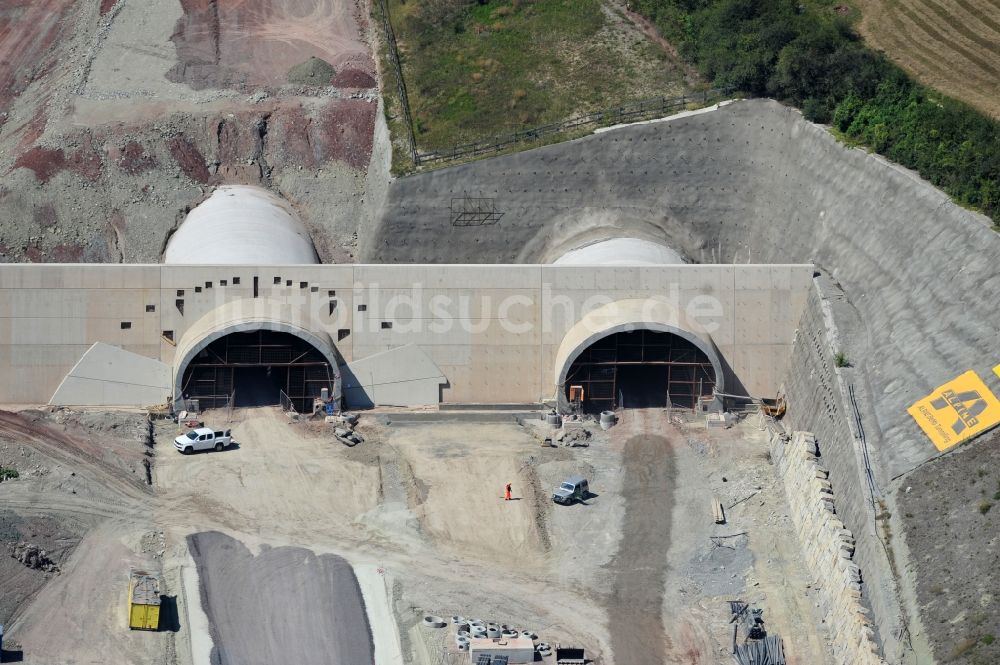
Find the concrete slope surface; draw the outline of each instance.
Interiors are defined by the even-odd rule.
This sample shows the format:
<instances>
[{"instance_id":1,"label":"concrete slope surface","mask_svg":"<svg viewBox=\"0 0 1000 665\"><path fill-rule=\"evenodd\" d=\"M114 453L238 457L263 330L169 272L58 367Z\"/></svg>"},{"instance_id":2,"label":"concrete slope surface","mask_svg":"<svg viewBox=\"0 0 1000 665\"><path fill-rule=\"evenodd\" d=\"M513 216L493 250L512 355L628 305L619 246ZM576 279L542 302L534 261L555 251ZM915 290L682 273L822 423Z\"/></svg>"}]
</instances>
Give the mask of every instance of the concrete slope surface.
<instances>
[{"instance_id":1,"label":"concrete slope surface","mask_svg":"<svg viewBox=\"0 0 1000 665\"><path fill-rule=\"evenodd\" d=\"M768 100L731 103L714 110L605 132L574 141L393 181L374 233L363 247L362 259L373 262L548 262L577 246L607 238L632 237L664 243L694 262L814 263L840 284L867 327L867 351L851 360L867 363L879 428L886 438L880 452L888 478L904 472L937 453L906 413L906 408L938 385L971 368L989 378L1000 333L1000 314L988 295L1000 289L1000 236L990 229L987 218L956 206L942 193L909 171L837 141L825 128L805 121L799 112ZM500 218L491 225L455 225L453 210L465 198L488 198Z\"/></svg>"},{"instance_id":2,"label":"concrete slope surface","mask_svg":"<svg viewBox=\"0 0 1000 665\"><path fill-rule=\"evenodd\" d=\"M373 642L358 581L350 565L343 558L330 554L319 555L300 547L264 547L256 557L243 543L219 532L201 532L188 537L189 548L198 568L203 608L209 619L214 646L211 662L223 665L268 665L278 663L294 663L298 665L356 665L373 662Z\"/></svg>"}]
</instances>

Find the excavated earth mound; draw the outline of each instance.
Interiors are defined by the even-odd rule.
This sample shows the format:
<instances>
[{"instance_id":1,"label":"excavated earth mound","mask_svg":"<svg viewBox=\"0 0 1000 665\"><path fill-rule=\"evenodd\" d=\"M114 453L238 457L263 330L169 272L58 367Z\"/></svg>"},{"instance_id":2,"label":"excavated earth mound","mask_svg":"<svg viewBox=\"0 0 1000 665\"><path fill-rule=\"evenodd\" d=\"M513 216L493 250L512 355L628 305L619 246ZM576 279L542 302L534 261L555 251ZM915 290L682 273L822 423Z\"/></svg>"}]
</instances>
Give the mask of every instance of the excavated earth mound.
<instances>
[{"instance_id":1,"label":"excavated earth mound","mask_svg":"<svg viewBox=\"0 0 1000 665\"><path fill-rule=\"evenodd\" d=\"M359 220L371 216L367 168L375 162L372 183L386 183L388 148L375 142L376 123L381 122L367 16L360 6L347 0L187 0L175 3L21 1L0 7L0 261L93 262L157 262L168 237L179 222L219 184L249 184L267 187L288 199L312 232L320 254L327 261L349 261L355 255ZM303 63L330 63L330 72L304 84L288 82L288 70ZM341 68L355 74L336 84L330 81ZM367 77L373 85L359 85L358 77Z\"/></svg>"},{"instance_id":2,"label":"excavated earth mound","mask_svg":"<svg viewBox=\"0 0 1000 665\"><path fill-rule=\"evenodd\" d=\"M288 80L293 83L298 83L304 85L329 85L334 76L335 70L331 65L322 59L312 57L303 63L292 67L288 73Z\"/></svg>"}]
</instances>

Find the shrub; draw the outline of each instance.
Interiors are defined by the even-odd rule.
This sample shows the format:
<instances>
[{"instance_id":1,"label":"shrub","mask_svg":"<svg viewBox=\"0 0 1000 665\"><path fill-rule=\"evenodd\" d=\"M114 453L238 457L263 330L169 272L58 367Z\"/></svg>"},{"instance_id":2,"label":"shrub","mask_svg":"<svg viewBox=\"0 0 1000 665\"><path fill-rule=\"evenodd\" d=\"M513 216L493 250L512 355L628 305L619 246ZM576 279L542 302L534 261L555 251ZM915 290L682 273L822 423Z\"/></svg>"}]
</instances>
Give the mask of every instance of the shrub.
<instances>
[{"instance_id":1,"label":"shrub","mask_svg":"<svg viewBox=\"0 0 1000 665\"><path fill-rule=\"evenodd\" d=\"M989 512L993 505L991 502L984 500L979 503L978 509L981 514L985 514Z\"/></svg>"},{"instance_id":2,"label":"shrub","mask_svg":"<svg viewBox=\"0 0 1000 665\"><path fill-rule=\"evenodd\" d=\"M849 367L849 362L846 355L843 351L838 351L834 357L836 367L840 368Z\"/></svg>"},{"instance_id":3,"label":"shrub","mask_svg":"<svg viewBox=\"0 0 1000 665\"><path fill-rule=\"evenodd\" d=\"M633 7L654 21L667 37L678 42L681 53L696 64L704 76L720 86L731 86L751 95L767 95L799 106L809 120L831 123L848 138L865 144L892 160L913 169L963 205L979 209L1000 222L1000 123L965 105L917 84L881 54L866 48L844 17L789 0L632 0Z\"/></svg>"},{"instance_id":4,"label":"shrub","mask_svg":"<svg viewBox=\"0 0 1000 665\"><path fill-rule=\"evenodd\" d=\"M19 473L16 469L7 467L0 467L0 482L10 479L15 479L19 478Z\"/></svg>"}]
</instances>

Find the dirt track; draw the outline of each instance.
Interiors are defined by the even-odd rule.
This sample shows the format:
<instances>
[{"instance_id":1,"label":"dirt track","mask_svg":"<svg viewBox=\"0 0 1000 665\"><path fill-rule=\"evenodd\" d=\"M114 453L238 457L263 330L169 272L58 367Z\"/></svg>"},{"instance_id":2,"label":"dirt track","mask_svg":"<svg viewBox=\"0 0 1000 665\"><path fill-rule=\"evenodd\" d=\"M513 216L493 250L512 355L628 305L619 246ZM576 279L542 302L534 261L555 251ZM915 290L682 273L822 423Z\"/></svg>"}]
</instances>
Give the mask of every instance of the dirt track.
<instances>
[{"instance_id":1,"label":"dirt track","mask_svg":"<svg viewBox=\"0 0 1000 665\"><path fill-rule=\"evenodd\" d=\"M606 603L612 647L618 662L636 665L658 665L665 662L666 635L660 610L663 600L667 555L670 544L676 473L672 449L675 443L665 437L652 433L663 428L663 417L647 412L635 412L637 417L624 424L615 434L616 438L625 438L623 454L624 462L623 496L625 500L625 517L621 544L618 552L606 568L613 577L613 591Z\"/></svg>"},{"instance_id":2,"label":"dirt track","mask_svg":"<svg viewBox=\"0 0 1000 665\"><path fill-rule=\"evenodd\" d=\"M189 535L188 543L198 567L202 591L202 606L209 618L214 645L212 662L221 665L270 665L276 663L295 663L299 665L355 665L373 662L373 645L363 599L354 572L343 558L329 554L318 556L306 549L293 547L264 548L256 556L238 541L216 531Z\"/></svg>"}]
</instances>

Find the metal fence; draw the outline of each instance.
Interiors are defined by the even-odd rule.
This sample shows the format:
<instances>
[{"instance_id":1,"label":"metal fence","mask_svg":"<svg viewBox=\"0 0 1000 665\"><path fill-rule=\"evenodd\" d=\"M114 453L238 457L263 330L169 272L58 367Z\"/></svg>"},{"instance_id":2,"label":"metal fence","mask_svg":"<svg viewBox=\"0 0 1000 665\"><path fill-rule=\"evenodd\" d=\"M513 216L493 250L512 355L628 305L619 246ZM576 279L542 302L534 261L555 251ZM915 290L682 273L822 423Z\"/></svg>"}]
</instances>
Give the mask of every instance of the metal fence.
<instances>
[{"instance_id":1,"label":"metal fence","mask_svg":"<svg viewBox=\"0 0 1000 665\"><path fill-rule=\"evenodd\" d=\"M192 413L196 413L200 412L200 399L178 398L174 402L174 412L179 413L183 411L187 411Z\"/></svg>"},{"instance_id":2,"label":"metal fence","mask_svg":"<svg viewBox=\"0 0 1000 665\"><path fill-rule=\"evenodd\" d=\"M668 115L692 103L705 104L727 98L733 91L729 89L719 88L677 97L660 97L625 103L619 106L573 117L565 120L465 144L457 145L449 149L436 151L414 152L415 165L452 161L464 158L498 153L516 144L534 142L547 137L583 128L595 128L658 118Z\"/></svg>"},{"instance_id":3,"label":"metal fence","mask_svg":"<svg viewBox=\"0 0 1000 665\"><path fill-rule=\"evenodd\" d=\"M294 406L294 403L284 391L280 389L279 393L279 397L281 408L283 412L292 413L298 413Z\"/></svg>"},{"instance_id":4,"label":"metal fence","mask_svg":"<svg viewBox=\"0 0 1000 665\"><path fill-rule=\"evenodd\" d=\"M415 165L419 165L420 161L417 152L409 103L402 71L395 35L390 21L388 8L385 0L378 0L385 37L389 54L389 59L395 75L397 91L402 109L411 156Z\"/></svg>"},{"instance_id":5,"label":"metal fence","mask_svg":"<svg viewBox=\"0 0 1000 665\"><path fill-rule=\"evenodd\" d=\"M727 98L735 91L731 88L716 88L678 97L658 97L625 103L619 106L573 117L565 120L469 143L459 144L447 149L427 151L418 151L401 62L386 0L377 0L389 55L389 60L395 76L397 92L402 109L410 155L415 167L427 164L441 163L500 152L516 144L535 142L543 138L575 130L648 120L668 115L693 103L702 104Z\"/></svg>"}]
</instances>

